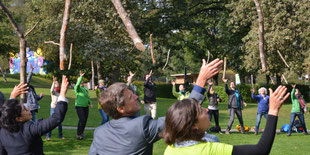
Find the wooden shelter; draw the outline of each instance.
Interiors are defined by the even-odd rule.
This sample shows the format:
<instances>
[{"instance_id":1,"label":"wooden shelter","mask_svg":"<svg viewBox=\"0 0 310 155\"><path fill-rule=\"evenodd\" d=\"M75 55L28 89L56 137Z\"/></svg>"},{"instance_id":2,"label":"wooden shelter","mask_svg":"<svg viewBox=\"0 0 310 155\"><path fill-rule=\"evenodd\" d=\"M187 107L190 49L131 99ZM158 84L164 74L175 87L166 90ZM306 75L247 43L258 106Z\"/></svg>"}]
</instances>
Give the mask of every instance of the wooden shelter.
<instances>
[{"instance_id":1,"label":"wooden shelter","mask_svg":"<svg viewBox=\"0 0 310 155\"><path fill-rule=\"evenodd\" d=\"M198 74L187 73L186 76L186 82L195 84L196 80L197 80ZM174 74L172 75L171 76L171 77L175 77L176 78L175 82L177 83L175 84L185 84L184 78L184 74Z\"/></svg>"}]
</instances>

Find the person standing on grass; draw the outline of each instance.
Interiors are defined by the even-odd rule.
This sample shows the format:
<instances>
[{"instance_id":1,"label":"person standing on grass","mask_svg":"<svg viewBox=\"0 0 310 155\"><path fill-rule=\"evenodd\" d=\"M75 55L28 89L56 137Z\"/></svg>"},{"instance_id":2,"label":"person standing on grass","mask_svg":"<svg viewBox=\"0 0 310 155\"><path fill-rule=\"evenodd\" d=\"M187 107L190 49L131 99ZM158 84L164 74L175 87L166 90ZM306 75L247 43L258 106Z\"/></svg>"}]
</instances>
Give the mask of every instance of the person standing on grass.
<instances>
[{"instance_id":1,"label":"person standing on grass","mask_svg":"<svg viewBox=\"0 0 310 155\"><path fill-rule=\"evenodd\" d=\"M257 135L259 131L259 127L261 120L262 116L264 116L266 120L267 120L269 108L269 96L265 94L267 94L267 89L264 87L262 87L258 90L259 94L260 95L254 95L255 91L255 89L250 89L252 98L253 99L257 100L258 103L257 116L255 128L255 133L253 134Z\"/></svg>"},{"instance_id":2,"label":"person standing on grass","mask_svg":"<svg viewBox=\"0 0 310 155\"><path fill-rule=\"evenodd\" d=\"M165 127L162 134L163 139L168 145L163 155L204 155L208 154L221 155L265 155L270 153L276 132L276 129L279 111L283 102L289 97L289 93L286 93L287 89L285 86L279 86L274 92L270 88L270 109L268 113L268 118L267 122L266 127L262 136L257 144L253 145L233 145L216 142L213 142L205 132L210 126L210 122L207 115L208 110L204 108L195 100L191 99L187 99L177 102L171 106L168 110L166 114Z\"/></svg>"},{"instance_id":3,"label":"person standing on grass","mask_svg":"<svg viewBox=\"0 0 310 155\"><path fill-rule=\"evenodd\" d=\"M150 115L154 120L156 117L157 106L156 99L156 85L152 80L152 71L151 69L150 73L145 75L144 90L144 109L145 115Z\"/></svg>"},{"instance_id":4,"label":"person standing on grass","mask_svg":"<svg viewBox=\"0 0 310 155\"><path fill-rule=\"evenodd\" d=\"M292 131L292 127L296 116L298 117L302 125L303 129L303 133L306 135L308 135L308 134L304 118L304 112L307 112L307 106L305 101L299 90L300 89L296 89L296 84L292 85L293 89L291 93L292 107L290 120L289 129L287 136L291 136Z\"/></svg>"},{"instance_id":5,"label":"person standing on grass","mask_svg":"<svg viewBox=\"0 0 310 155\"><path fill-rule=\"evenodd\" d=\"M179 92L176 92L176 88L175 83L176 85L175 81L172 80L171 83L173 85L172 92L173 96L174 96L178 99L176 100L181 100L186 99L190 96L190 92L186 91L184 85L180 84L182 85L179 85Z\"/></svg>"},{"instance_id":6,"label":"person standing on grass","mask_svg":"<svg viewBox=\"0 0 310 155\"><path fill-rule=\"evenodd\" d=\"M157 120L154 120L151 116L147 115L136 117L136 114L141 108L138 102L138 97L129 89L125 83L115 83L108 87L109 88L100 95L100 103L103 109L113 119L108 122L95 129L93 141L88 154L90 155L107 154L107 155L120 154L129 155L129 154L152 155L153 149L153 144L161 139L159 135L164 127L165 117L161 117ZM189 98L195 99L197 102L202 103L205 98L204 94L205 90L203 86L206 80L216 74L221 70L223 61L217 59L207 64L205 60L204 60L195 86L194 87Z\"/></svg>"},{"instance_id":7,"label":"person standing on grass","mask_svg":"<svg viewBox=\"0 0 310 155\"><path fill-rule=\"evenodd\" d=\"M68 101L66 98L66 94L68 86L68 79L63 75L60 95L57 102L53 115L48 118L43 120L36 123L30 121L32 117L30 109L23 104L18 101L17 97L22 94L27 93L27 84L20 83L19 85L15 86L10 96L10 99L0 106L0 153L4 154L13 155L43 155L43 143L41 137L43 135L57 127L64 119L66 114L68 105Z\"/></svg>"},{"instance_id":8,"label":"person standing on grass","mask_svg":"<svg viewBox=\"0 0 310 155\"><path fill-rule=\"evenodd\" d=\"M59 82L55 79L57 78L53 76L53 81L50 92L51 92L51 103L50 116L52 116L55 110L58 99L60 95L60 87ZM63 139L64 139L63 135L62 134L62 123L60 123L58 127L58 138ZM47 133L46 138L47 141L50 141L51 133L52 135L52 129L51 131Z\"/></svg>"},{"instance_id":9,"label":"person standing on grass","mask_svg":"<svg viewBox=\"0 0 310 155\"><path fill-rule=\"evenodd\" d=\"M97 98L98 98L98 109L100 114L102 118L102 120L101 125L107 122L108 120L109 122L109 116L106 114L105 113L102 109L99 102L99 94L105 90L107 89L107 88L104 83L104 79L103 81L102 79L98 81L99 85L100 86L96 86L95 90Z\"/></svg>"},{"instance_id":10,"label":"person standing on grass","mask_svg":"<svg viewBox=\"0 0 310 155\"><path fill-rule=\"evenodd\" d=\"M79 120L77 130L77 137L75 137L79 140L81 140L85 137L84 132L85 127L87 122L89 111L89 106L93 107L89 94L87 88L84 87L83 78L83 77L85 73L82 73L80 70L80 76L74 88L75 94L76 95L75 106L76 111L79 118Z\"/></svg>"},{"instance_id":11,"label":"person standing on grass","mask_svg":"<svg viewBox=\"0 0 310 155\"><path fill-rule=\"evenodd\" d=\"M227 124L226 134L230 134L230 132L232 125L234 121L235 115L236 114L240 123L241 129L241 133L245 135L245 131L243 122L242 113L243 105L246 106L248 105L243 101L243 99L239 90L235 88L235 83L233 82L230 83L230 89L229 89L227 84L228 80L223 78L224 79L222 79L225 84L225 91L227 94L229 99L228 106L228 110L230 118L228 125Z\"/></svg>"},{"instance_id":12,"label":"person standing on grass","mask_svg":"<svg viewBox=\"0 0 310 155\"><path fill-rule=\"evenodd\" d=\"M218 133L222 134L221 132L221 128L219 124L219 114L218 103L221 102L221 99L215 91L213 85L212 81L210 80L209 79L208 84L207 96L209 100L208 111L209 120L211 121L212 119L212 115L214 115L215 125L215 129Z\"/></svg>"},{"instance_id":13,"label":"person standing on grass","mask_svg":"<svg viewBox=\"0 0 310 155\"><path fill-rule=\"evenodd\" d=\"M42 99L44 96L42 92L40 95L40 96L36 94L35 88L30 84L31 81L34 67L33 67L31 63L30 66L31 69L29 73L27 78L27 82L29 89L27 95L27 101L26 106L30 108L30 111L32 115L32 122L33 120L36 124L37 122L36 113L37 113L39 108L40 108L38 101Z\"/></svg>"},{"instance_id":14,"label":"person standing on grass","mask_svg":"<svg viewBox=\"0 0 310 155\"><path fill-rule=\"evenodd\" d=\"M127 82L126 84L133 93L134 94L137 96L138 96L138 102L141 102L139 103L144 104L144 101L140 99L138 90L137 86L133 84L133 78L135 74L133 74L130 70L129 75L127 78ZM140 111L138 111L136 116L140 116Z\"/></svg>"}]
</instances>

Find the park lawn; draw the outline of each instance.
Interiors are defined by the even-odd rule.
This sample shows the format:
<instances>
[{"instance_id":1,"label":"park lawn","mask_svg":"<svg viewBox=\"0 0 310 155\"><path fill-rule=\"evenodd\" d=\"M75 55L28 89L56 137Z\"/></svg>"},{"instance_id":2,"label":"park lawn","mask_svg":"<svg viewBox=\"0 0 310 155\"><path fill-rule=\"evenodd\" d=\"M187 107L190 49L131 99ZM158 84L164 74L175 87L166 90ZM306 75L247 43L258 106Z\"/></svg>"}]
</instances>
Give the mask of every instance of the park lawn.
<instances>
[{"instance_id":1,"label":"park lawn","mask_svg":"<svg viewBox=\"0 0 310 155\"><path fill-rule=\"evenodd\" d=\"M76 130L72 130L64 129L63 133L66 139L64 140L57 139L57 130L53 131L52 140L48 142L44 141L44 150L46 154L87 154L91 144L93 135L93 130L89 130L85 131L86 139L79 141L75 139L76 134ZM310 144L310 138L301 134L293 133L291 137L287 137L286 134L281 133L276 136L271 153L272 154L308 154L307 150L309 150L306 144ZM37 93L43 92L46 96L39 102L41 107L38 114L38 118L46 118L49 116L50 104L50 92L51 80L34 76L32 84L35 86ZM253 135L252 133L244 135L237 133L232 133L231 135L219 134L215 134L220 137L221 142L234 145L251 144L256 144L258 141L261 135L257 136ZM63 124L65 126L77 126L78 120L74 107L74 101L75 97L73 89L68 89L67 97L69 100L69 106L67 114ZM97 108L97 101L94 91L89 91L92 100L94 104L94 108L90 109L89 118L87 124L88 127L98 127L101 121L101 118ZM243 112L244 124L247 126L254 127L256 121L257 103L248 103L248 106L244 108ZM9 82L5 84L1 83L0 85L0 89L8 99L10 93L19 80L19 76L13 75L8 78ZM164 116L167 110L176 100L174 99L158 98L157 101L158 105L157 110L157 116ZM282 125L289 123L291 106L290 104L284 104L280 112L277 128L280 129ZM220 126L225 129L229 119L227 108L227 103L220 103L219 107L220 111ZM154 148L153 151L155 155L163 154L166 147L166 144L161 140L154 144ZM310 124L309 114L305 114L305 118L306 124ZM263 117L260 128L264 128L266 122ZM236 117L233 129L239 123ZM143 114L143 105L140 113ZM206 107L207 102L202 105ZM45 137L41 138L45 140Z\"/></svg>"}]
</instances>

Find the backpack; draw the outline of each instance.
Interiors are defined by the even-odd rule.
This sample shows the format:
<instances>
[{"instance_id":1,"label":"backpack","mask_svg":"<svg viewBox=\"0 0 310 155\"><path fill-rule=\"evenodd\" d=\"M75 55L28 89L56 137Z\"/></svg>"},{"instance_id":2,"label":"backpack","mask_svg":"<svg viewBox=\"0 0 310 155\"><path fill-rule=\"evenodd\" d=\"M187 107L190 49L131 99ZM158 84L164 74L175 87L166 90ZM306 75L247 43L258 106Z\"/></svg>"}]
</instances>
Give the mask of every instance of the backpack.
<instances>
[{"instance_id":1,"label":"backpack","mask_svg":"<svg viewBox=\"0 0 310 155\"><path fill-rule=\"evenodd\" d=\"M281 129L281 130L279 131L288 133L289 129L289 124L284 124Z\"/></svg>"}]
</instances>

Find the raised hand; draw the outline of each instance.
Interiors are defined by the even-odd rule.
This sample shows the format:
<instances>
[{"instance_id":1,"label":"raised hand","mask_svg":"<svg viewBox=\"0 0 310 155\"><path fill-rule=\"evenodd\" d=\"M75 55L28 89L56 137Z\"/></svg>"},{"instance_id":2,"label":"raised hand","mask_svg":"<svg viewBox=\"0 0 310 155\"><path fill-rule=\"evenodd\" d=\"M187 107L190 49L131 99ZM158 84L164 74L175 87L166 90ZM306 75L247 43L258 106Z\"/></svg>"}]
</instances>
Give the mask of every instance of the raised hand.
<instances>
[{"instance_id":1,"label":"raised hand","mask_svg":"<svg viewBox=\"0 0 310 155\"><path fill-rule=\"evenodd\" d=\"M82 72L82 70L80 70L80 76L84 76L85 73Z\"/></svg>"},{"instance_id":2,"label":"raised hand","mask_svg":"<svg viewBox=\"0 0 310 155\"><path fill-rule=\"evenodd\" d=\"M293 84L291 85L293 89L294 88L296 87L296 84Z\"/></svg>"},{"instance_id":3,"label":"raised hand","mask_svg":"<svg viewBox=\"0 0 310 155\"><path fill-rule=\"evenodd\" d=\"M176 83L174 83L176 82L172 80L171 83L174 87Z\"/></svg>"},{"instance_id":4,"label":"raised hand","mask_svg":"<svg viewBox=\"0 0 310 155\"><path fill-rule=\"evenodd\" d=\"M133 78L135 74L130 71L129 72L129 76L127 78L127 82L130 82L131 84L132 78Z\"/></svg>"},{"instance_id":5,"label":"raised hand","mask_svg":"<svg viewBox=\"0 0 310 155\"><path fill-rule=\"evenodd\" d=\"M12 92L11 93L10 98L15 99L22 94L28 93L28 91L26 91L30 88L26 86L28 85L27 84L21 83L19 85L15 86Z\"/></svg>"},{"instance_id":6,"label":"raised hand","mask_svg":"<svg viewBox=\"0 0 310 155\"><path fill-rule=\"evenodd\" d=\"M67 78L64 74L62 77L62 82L61 87L60 96L66 97L66 95L69 83Z\"/></svg>"},{"instance_id":7,"label":"raised hand","mask_svg":"<svg viewBox=\"0 0 310 155\"><path fill-rule=\"evenodd\" d=\"M41 91L40 97L43 97L44 95Z\"/></svg>"},{"instance_id":8,"label":"raised hand","mask_svg":"<svg viewBox=\"0 0 310 155\"><path fill-rule=\"evenodd\" d=\"M210 79L215 75L219 73L222 69L222 67L223 61L219 59L216 59L211 62L208 65L205 60L206 59L202 59L203 63L200 70L196 83L196 85L201 86L199 87L204 87L206 82L206 80Z\"/></svg>"},{"instance_id":9,"label":"raised hand","mask_svg":"<svg viewBox=\"0 0 310 155\"><path fill-rule=\"evenodd\" d=\"M290 94L289 93L285 93L287 92L287 88L284 86L280 85L275 91L274 93L270 87L269 90L270 94L269 103L269 110L268 114L271 115L278 116L279 109L281 108L283 102L288 98Z\"/></svg>"},{"instance_id":10,"label":"raised hand","mask_svg":"<svg viewBox=\"0 0 310 155\"><path fill-rule=\"evenodd\" d=\"M255 93L255 89L250 89L251 93Z\"/></svg>"},{"instance_id":11,"label":"raised hand","mask_svg":"<svg viewBox=\"0 0 310 155\"><path fill-rule=\"evenodd\" d=\"M53 82L57 81L56 80L56 77L54 75L53 77Z\"/></svg>"},{"instance_id":12,"label":"raised hand","mask_svg":"<svg viewBox=\"0 0 310 155\"><path fill-rule=\"evenodd\" d=\"M228 79L224 79L224 78L221 80L225 83L227 83Z\"/></svg>"},{"instance_id":13,"label":"raised hand","mask_svg":"<svg viewBox=\"0 0 310 155\"><path fill-rule=\"evenodd\" d=\"M34 68L30 62L31 73L33 71L34 69Z\"/></svg>"}]
</instances>

